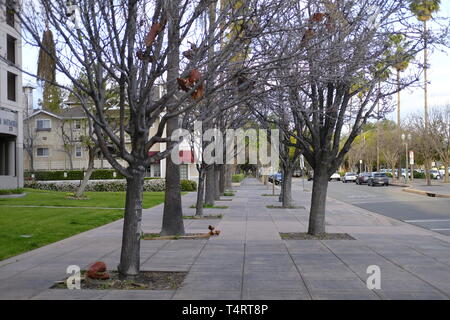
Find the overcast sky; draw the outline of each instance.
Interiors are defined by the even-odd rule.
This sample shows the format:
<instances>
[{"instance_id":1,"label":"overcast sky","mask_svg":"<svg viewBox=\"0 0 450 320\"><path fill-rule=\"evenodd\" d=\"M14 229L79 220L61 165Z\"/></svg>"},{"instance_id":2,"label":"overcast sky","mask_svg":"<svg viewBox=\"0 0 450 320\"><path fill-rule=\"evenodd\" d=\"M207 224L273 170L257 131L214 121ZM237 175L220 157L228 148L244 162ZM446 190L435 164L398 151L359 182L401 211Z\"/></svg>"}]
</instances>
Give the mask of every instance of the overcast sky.
<instances>
[{"instance_id":1,"label":"overcast sky","mask_svg":"<svg viewBox=\"0 0 450 320\"><path fill-rule=\"evenodd\" d=\"M431 67L429 70L429 106L431 107L446 104L450 104L450 50L443 52L437 50L432 53L429 62ZM405 118L409 113L422 111L424 107L424 90L421 88L413 88L402 91L401 96L402 101L401 110L401 117ZM36 73L37 65L38 50L29 46L23 46L23 68L28 72ZM443 2L439 16L446 17L450 17L450 1L441 1ZM23 84L31 83L35 85L35 80L25 74ZM387 119L396 120L396 111L389 115ZM39 92L35 92L35 103L39 97ZM418 59L424 59L419 56Z\"/></svg>"}]
</instances>

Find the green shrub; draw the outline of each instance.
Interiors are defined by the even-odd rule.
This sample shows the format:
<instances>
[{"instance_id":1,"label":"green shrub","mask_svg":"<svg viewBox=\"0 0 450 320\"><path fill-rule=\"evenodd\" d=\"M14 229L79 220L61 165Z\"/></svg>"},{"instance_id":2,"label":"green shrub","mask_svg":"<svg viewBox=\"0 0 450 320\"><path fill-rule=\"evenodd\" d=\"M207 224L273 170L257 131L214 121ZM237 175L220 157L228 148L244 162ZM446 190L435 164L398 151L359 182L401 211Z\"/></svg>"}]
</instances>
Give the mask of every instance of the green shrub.
<instances>
[{"instance_id":1,"label":"green shrub","mask_svg":"<svg viewBox=\"0 0 450 320\"><path fill-rule=\"evenodd\" d=\"M413 176L416 179L424 179L426 178L425 173L419 172L414 171Z\"/></svg>"},{"instance_id":2,"label":"green shrub","mask_svg":"<svg viewBox=\"0 0 450 320\"><path fill-rule=\"evenodd\" d=\"M389 172L386 172L386 174L389 178L393 178L393 174Z\"/></svg>"},{"instance_id":3,"label":"green shrub","mask_svg":"<svg viewBox=\"0 0 450 320\"><path fill-rule=\"evenodd\" d=\"M75 192L79 186L79 182L62 181L60 182L36 181L25 181L25 187L29 188L52 191L71 192ZM127 184L126 180L120 180L102 181L90 180L86 188L86 191L106 192L125 191ZM143 190L147 192L160 192L165 191L165 179L159 179L144 180ZM182 180L180 184L182 191L197 191L197 185L195 181L187 180Z\"/></svg>"},{"instance_id":4,"label":"green shrub","mask_svg":"<svg viewBox=\"0 0 450 320\"><path fill-rule=\"evenodd\" d=\"M196 191L197 189L197 183L195 181L189 180L182 180L180 181L181 191Z\"/></svg>"},{"instance_id":5,"label":"green shrub","mask_svg":"<svg viewBox=\"0 0 450 320\"><path fill-rule=\"evenodd\" d=\"M47 171L25 172L24 175L25 179L29 180L34 173L34 180L39 181L53 181L76 180L82 180L84 176L84 170L58 170L56 171ZM124 179L124 176L115 170L113 169L98 169L93 171L91 175L90 180L99 180L120 179ZM114 172L116 172L116 177L114 177ZM67 177L63 176L66 172Z\"/></svg>"},{"instance_id":6,"label":"green shrub","mask_svg":"<svg viewBox=\"0 0 450 320\"><path fill-rule=\"evenodd\" d=\"M23 188L18 188L16 189L5 189L0 190L0 195L8 195L21 194L25 191L24 190Z\"/></svg>"},{"instance_id":7,"label":"green shrub","mask_svg":"<svg viewBox=\"0 0 450 320\"><path fill-rule=\"evenodd\" d=\"M236 174L232 176L232 182L235 183L239 183L245 179L245 175L243 174Z\"/></svg>"}]
</instances>

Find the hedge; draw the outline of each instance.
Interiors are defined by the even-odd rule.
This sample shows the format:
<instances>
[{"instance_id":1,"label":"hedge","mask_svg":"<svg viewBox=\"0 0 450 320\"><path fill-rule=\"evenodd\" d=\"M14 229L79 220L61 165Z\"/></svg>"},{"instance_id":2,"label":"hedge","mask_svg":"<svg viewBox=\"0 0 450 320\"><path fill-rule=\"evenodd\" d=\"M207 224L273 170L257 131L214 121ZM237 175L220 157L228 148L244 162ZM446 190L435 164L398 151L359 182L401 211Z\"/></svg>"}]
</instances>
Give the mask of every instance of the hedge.
<instances>
[{"instance_id":1,"label":"hedge","mask_svg":"<svg viewBox=\"0 0 450 320\"><path fill-rule=\"evenodd\" d=\"M29 181L34 173L34 180L38 181L42 181L77 180L82 180L84 176L85 171L81 170L60 170L56 171L46 171L24 172L24 177ZM91 175L90 180L97 180L120 179L124 179L123 175L113 169L98 169L93 171ZM64 173L67 173L67 177L64 176ZM114 177L114 172L116 172L116 177Z\"/></svg>"},{"instance_id":2,"label":"hedge","mask_svg":"<svg viewBox=\"0 0 450 320\"><path fill-rule=\"evenodd\" d=\"M24 190L23 188L20 188L16 189L4 189L0 190L0 195L8 195L23 194Z\"/></svg>"},{"instance_id":3,"label":"hedge","mask_svg":"<svg viewBox=\"0 0 450 320\"><path fill-rule=\"evenodd\" d=\"M232 176L232 182L234 183L238 183L244 180L245 179L245 175L243 174L236 174Z\"/></svg>"},{"instance_id":4,"label":"hedge","mask_svg":"<svg viewBox=\"0 0 450 320\"><path fill-rule=\"evenodd\" d=\"M65 182L67 181L59 182L37 181L25 181L25 187L29 188L52 191L75 192L79 186L79 182ZM89 181L85 191L106 192L126 191L126 180L98 181ZM153 192L158 192L165 191L165 179L153 179L151 180L144 180L144 191ZM182 180L180 184L181 188L181 191L194 191L197 189L197 185L195 181L186 180Z\"/></svg>"},{"instance_id":5,"label":"hedge","mask_svg":"<svg viewBox=\"0 0 450 320\"><path fill-rule=\"evenodd\" d=\"M424 172L418 172L414 171L413 176L416 179L425 179L426 177Z\"/></svg>"},{"instance_id":6,"label":"hedge","mask_svg":"<svg viewBox=\"0 0 450 320\"><path fill-rule=\"evenodd\" d=\"M195 181L189 180L181 180L180 183L182 191L196 191L197 189L197 183Z\"/></svg>"}]
</instances>

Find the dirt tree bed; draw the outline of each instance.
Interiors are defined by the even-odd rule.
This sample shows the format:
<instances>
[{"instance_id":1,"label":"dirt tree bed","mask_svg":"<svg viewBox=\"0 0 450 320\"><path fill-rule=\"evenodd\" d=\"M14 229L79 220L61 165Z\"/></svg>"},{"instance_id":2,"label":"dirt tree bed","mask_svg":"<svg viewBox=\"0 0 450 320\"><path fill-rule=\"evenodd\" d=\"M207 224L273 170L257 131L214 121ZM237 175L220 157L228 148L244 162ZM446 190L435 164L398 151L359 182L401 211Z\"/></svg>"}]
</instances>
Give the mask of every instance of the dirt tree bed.
<instances>
[{"instance_id":1,"label":"dirt tree bed","mask_svg":"<svg viewBox=\"0 0 450 320\"><path fill-rule=\"evenodd\" d=\"M281 238L284 240L356 240L356 239L345 233L327 233L315 236L311 235L307 233L280 233Z\"/></svg>"},{"instance_id":2,"label":"dirt tree bed","mask_svg":"<svg viewBox=\"0 0 450 320\"><path fill-rule=\"evenodd\" d=\"M133 279L120 279L118 272L114 271L108 271L111 279L105 280L96 280L85 277L85 271L82 271L81 282L81 289L108 290L174 290L180 287L184 280L188 272L156 271L142 271ZM52 289L67 289L66 279L57 283L50 288Z\"/></svg>"}]
</instances>

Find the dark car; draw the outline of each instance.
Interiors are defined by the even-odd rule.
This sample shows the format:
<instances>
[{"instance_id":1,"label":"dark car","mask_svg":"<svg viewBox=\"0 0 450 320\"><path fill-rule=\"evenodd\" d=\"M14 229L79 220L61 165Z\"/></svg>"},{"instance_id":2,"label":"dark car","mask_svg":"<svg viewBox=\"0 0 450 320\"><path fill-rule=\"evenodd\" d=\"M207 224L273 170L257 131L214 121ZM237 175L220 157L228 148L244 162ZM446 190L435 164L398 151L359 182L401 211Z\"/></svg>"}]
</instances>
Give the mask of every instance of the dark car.
<instances>
[{"instance_id":1,"label":"dark car","mask_svg":"<svg viewBox=\"0 0 450 320\"><path fill-rule=\"evenodd\" d=\"M389 181L388 176L384 173L375 172L371 174L370 175L367 182L367 184L370 186L374 186L378 185L387 186L389 185Z\"/></svg>"},{"instance_id":2,"label":"dark car","mask_svg":"<svg viewBox=\"0 0 450 320\"><path fill-rule=\"evenodd\" d=\"M276 174L270 175L268 179L268 180L270 180L268 181L273 183L273 182L277 185L281 183L283 180L283 178L282 173L278 173Z\"/></svg>"},{"instance_id":3,"label":"dark car","mask_svg":"<svg viewBox=\"0 0 450 320\"><path fill-rule=\"evenodd\" d=\"M356 184L360 185L363 184L367 184L368 180L370 176L370 173L369 173L363 172L365 173L360 173L357 178L356 180Z\"/></svg>"}]
</instances>

